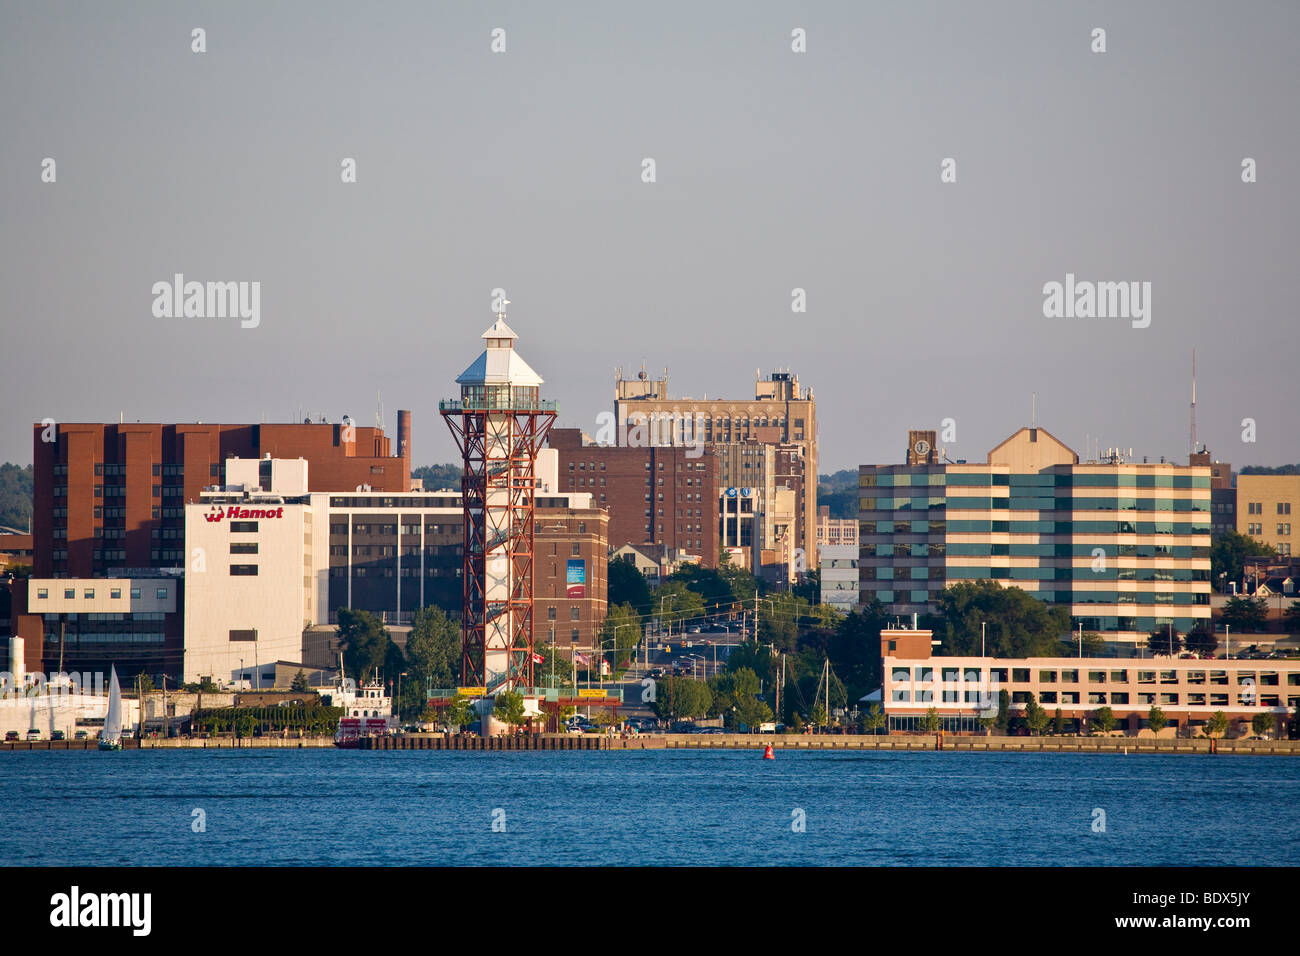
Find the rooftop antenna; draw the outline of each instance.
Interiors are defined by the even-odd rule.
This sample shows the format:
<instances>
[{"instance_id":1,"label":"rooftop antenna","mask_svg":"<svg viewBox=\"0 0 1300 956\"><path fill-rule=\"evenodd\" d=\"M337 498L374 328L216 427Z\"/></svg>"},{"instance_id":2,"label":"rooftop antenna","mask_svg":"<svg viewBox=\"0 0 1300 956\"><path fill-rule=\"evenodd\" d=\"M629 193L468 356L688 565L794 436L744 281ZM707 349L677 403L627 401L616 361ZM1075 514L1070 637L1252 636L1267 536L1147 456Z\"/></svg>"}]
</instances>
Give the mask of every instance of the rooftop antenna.
<instances>
[{"instance_id":1,"label":"rooftop antenna","mask_svg":"<svg viewBox=\"0 0 1300 956\"><path fill-rule=\"evenodd\" d=\"M1036 392L1033 392L1031 402L1031 428L1037 429L1036 420Z\"/></svg>"},{"instance_id":2,"label":"rooftop antenna","mask_svg":"<svg viewBox=\"0 0 1300 956\"><path fill-rule=\"evenodd\" d=\"M1190 412L1190 433L1191 451L1194 455L1198 451L1197 438L1196 407L1196 353L1194 348L1192 362L1192 386Z\"/></svg>"},{"instance_id":3,"label":"rooftop antenna","mask_svg":"<svg viewBox=\"0 0 1300 956\"><path fill-rule=\"evenodd\" d=\"M506 317L506 313L505 306L511 304L511 300L505 299L503 298L501 302L501 309L497 313L497 318L503 322Z\"/></svg>"},{"instance_id":4,"label":"rooftop antenna","mask_svg":"<svg viewBox=\"0 0 1300 956\"><path fill-rule=\"evenodd\" d=\"M382 430L383 426L383 409L380 389L377 392L376 424L376 428Z\"/></svg>"}]
</instances>

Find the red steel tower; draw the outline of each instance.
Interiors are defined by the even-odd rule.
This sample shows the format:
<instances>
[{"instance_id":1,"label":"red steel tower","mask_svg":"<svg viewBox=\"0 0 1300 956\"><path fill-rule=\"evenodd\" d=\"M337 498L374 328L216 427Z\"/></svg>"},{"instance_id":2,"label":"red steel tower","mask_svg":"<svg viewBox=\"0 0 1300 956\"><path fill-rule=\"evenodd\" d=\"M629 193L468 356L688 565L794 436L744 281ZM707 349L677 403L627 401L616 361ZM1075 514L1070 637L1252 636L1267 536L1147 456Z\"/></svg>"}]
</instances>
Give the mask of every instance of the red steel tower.
<instances>
[{"instance_id":1,"label":"red steel tower","mask_svg":"<svg viewBox=\"0 0 1300 956\"><path fill-rule=\"evenodd\" d=\"M539 387L544 380L513 350L516 337L501 313L483 336L487 348L456 380L461 387L461 399L440 401L440 409L463 454L463 540L462 687L482 687L486 695L534 685L533 633L535 478L537 453L556 416L555 403L540 400Z\"/></svg>"}]
</instances>

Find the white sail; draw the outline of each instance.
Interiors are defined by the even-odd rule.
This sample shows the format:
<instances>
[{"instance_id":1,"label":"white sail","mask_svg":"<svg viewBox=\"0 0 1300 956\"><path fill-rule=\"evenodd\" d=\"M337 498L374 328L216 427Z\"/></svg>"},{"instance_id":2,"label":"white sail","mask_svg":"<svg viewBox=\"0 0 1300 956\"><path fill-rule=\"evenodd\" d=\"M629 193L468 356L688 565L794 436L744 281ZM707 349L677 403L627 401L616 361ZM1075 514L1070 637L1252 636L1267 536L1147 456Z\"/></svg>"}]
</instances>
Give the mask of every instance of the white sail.
<instances>
[{"instance_id":1,"label":"white sail","mask_svg":"<svg viewBox=\"0 0 1300 956\"><path fill-rule=\"evenodd\" d=\"M109 693L109 701L102 734L102 739L111 742L120 739L122 728L121 699L120 688L114 665L111 670Z\"/></svg>"}]
</instances>

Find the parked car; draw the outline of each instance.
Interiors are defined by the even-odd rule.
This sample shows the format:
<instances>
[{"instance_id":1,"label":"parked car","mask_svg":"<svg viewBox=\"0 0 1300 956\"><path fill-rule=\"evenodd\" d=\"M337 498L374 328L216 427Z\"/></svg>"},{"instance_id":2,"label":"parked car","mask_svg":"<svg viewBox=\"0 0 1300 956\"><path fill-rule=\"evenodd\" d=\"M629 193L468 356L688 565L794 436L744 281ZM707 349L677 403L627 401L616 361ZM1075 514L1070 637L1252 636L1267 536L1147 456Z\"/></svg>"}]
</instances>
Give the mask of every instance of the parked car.
<instances>
[{"instance_id":1,"label":"parked car","mask_svg":"<svg viewBox=\"0 0 1300 956\"><path fill-rule=\"evenodd\" d=\"M8 742L18 741L20 738L19 732L15 730L5 732L5 741Z\"/></svg>"},{"instance_id":2,"label":"parked car","mask_svg":"<svg viewBox=\"0 0 1300 956\"><path fill-rule=\"evenodd\" d=\"M37 727L27 730L26 739L30 741L35 740L39 740L43 737L41 732Z\"/></svg>"},{"instance_id":3,"label":"parked car","mask_svg":"<svg viewBox=\"0 0 1300 956\"><path fill-rule=\"evenodd\" d=\"M65 740L65 732L61 730L54 730L51 735L51 739L56 741L60 741Z\"/></svg>"},{"instance_id":4,"label":"parked car","mask_svg":"<svg viewBox=\"0 0 1300 956\"><path fill-rule=\"evenodd\" d=\"M88 735L87 731L83 730L79 730L75 732L74 737L75 740L84 740L88 739Z\"/></svg>"}]
</instances>

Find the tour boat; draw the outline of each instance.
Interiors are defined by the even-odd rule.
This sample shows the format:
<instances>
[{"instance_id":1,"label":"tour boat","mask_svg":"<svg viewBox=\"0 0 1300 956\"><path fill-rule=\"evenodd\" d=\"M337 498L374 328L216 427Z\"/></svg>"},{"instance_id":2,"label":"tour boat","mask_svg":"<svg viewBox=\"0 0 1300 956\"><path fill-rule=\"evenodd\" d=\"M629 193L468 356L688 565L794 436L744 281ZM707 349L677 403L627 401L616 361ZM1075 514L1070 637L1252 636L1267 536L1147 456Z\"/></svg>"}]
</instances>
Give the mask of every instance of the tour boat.
<instances>
[{"instance_id":1,"label":"tour boat","mask_svg":"<svg viewBox=\"0 0 1300 956\"><path fill-rule=\"evenodd\" d=\"M333 706L341 706L344 712L339 722L334 741L335 746L346 749L357 749L364 738L397 733L400 727L399 718L392 713L393 708L391 698L385 693L383 685L377 680L373 680L356 691L347 690L346 681L335 688L331 696Z\"/></svg>"}]
</instances>

